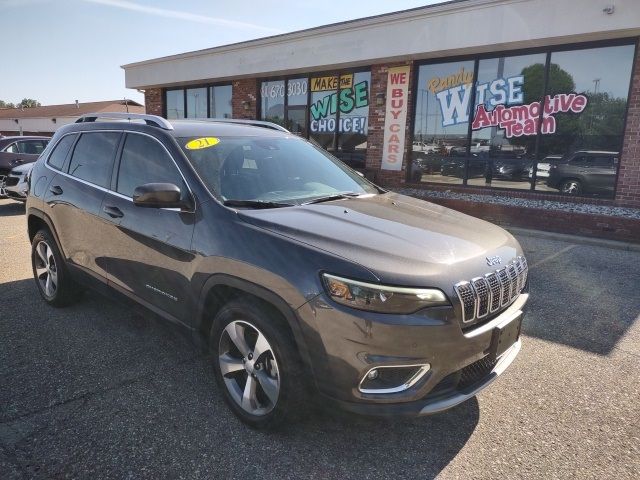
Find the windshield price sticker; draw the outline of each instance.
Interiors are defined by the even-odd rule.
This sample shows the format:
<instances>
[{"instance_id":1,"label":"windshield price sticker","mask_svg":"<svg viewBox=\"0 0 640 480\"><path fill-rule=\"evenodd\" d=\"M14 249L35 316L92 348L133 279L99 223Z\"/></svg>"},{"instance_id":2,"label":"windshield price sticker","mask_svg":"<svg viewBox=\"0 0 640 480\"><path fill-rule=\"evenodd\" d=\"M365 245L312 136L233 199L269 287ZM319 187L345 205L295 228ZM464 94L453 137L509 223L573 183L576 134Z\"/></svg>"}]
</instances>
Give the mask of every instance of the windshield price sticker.
<instances>
[{"instance_id":1,"label":"windshield price sticker","mask_svg":"<svg viewBox=\"0 0 640 480\"><path fill-rule=\"evenodd\" d=\"M197 150L212 147L216 145L220 142L219 138L213 137L204 137L200 138L196 138L186 143L185 148L189 150Z\"/></svg>"}]
</instances>

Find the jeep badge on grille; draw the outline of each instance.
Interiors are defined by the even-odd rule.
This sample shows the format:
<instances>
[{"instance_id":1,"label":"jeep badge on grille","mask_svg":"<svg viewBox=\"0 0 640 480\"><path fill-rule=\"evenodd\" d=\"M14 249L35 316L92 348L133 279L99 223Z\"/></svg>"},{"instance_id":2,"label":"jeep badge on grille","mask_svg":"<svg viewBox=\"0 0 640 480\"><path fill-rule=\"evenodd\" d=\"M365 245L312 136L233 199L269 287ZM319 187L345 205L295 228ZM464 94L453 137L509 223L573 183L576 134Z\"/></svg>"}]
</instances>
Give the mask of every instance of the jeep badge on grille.
<instances>
[{"instance_id":1,"label":"jeep badge on grille","mask_svg":"<svg viewBox=\"0 0 640 480\"><path fill-rule=\"evenodd\" d=\"M486 257L486 262L488 266L492 266L496 265L501 264L501 257L499 256L489 256L491 257Z\"/></svg>"}]
</instances>

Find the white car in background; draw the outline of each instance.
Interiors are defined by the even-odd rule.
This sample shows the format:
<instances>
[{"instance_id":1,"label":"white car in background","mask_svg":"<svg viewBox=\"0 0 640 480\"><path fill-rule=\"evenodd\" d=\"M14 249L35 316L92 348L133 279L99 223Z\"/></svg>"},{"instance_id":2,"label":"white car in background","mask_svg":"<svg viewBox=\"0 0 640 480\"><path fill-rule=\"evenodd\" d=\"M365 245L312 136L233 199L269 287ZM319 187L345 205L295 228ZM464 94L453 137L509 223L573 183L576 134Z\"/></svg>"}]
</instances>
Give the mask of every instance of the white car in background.
<instances>
[{"instance_id":1,"label":"white car in background","mask_svg":"<svg viewBox=\"0 0 640 480\"><path fill-rule=\"evenodd\" d=\"M537 167L536 178L548 178L550 170L551 164L558 161L562 159L562 156L558 155L553 155L545 157L541 162L538 162ZM533 169L530 169L529 176L532 177Z\"/></svg>"},{"instance_id":2,"label":"white car in background","mask_svg":"<svg viewBox=\"0 0 640 480\"><path fill-rule=\"evenodd\" d=\"M35 163L28 163L13 168L5 178L4 193L7 197L20 202L25 202L28 190L28 179L34 164Z\"/></svg>"}]
</instances>

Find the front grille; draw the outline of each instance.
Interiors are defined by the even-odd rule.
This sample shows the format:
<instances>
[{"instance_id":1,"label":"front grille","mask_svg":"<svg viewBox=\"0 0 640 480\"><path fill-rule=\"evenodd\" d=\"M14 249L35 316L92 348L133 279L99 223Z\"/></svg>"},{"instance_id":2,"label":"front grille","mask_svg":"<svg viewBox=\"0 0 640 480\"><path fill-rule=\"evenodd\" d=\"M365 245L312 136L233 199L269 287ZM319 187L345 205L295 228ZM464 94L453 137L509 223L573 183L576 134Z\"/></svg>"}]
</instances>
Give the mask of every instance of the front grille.
<instances>
[{"instance_id":1,"label":"front grille","mask_svg":"<svg viewBox=\"0 0 640 480\"><path fill-rule=\"evenodd\" d=\"M528 270L527 262L524 256L519 256L502 268L486 274L482 277L477 277L469 281L458 282L454 287L462 308L463 322L468 323L482 319L511 303L521 292L526 285Z\"/></svg>"},{"instance_id":2,"label":"front grille","mask_svg":"<svg viewBox=\"0 0 640 480\"><path fill-rule=\"evenodd\" d=\"M480 381L485 379L488 374L494 369L498 361L497 359L491 360L487 356L463 368L460 372L460 379L457 386L458 389L463 390L474 385Z\"/></svg>"},{"instance_id":3,"label":"front grille","mask_svg":"<svg viewBox=\"0 0 640 480\"><path fill-rule=\"evenodd\" d=\"M6 178L5 183L6 186L9 187L17 185L20 179L21 178L17 177L10 176Z\"/></svg>"},{"instance_id":4,"label":"front grille","mask_svg":"<svg viewBox=\"0 0 640 480\"><path fill-rule=\"evenodd\" d=\"M497 364L498 360L490 360L488 356L452 373L445 377L430 391L426 397L428 399L435 399L435 398L449 395L455 392L463 392L467 389L474 386L487 379L487 377L493 370Z\"/></svg>"}]
</instances>

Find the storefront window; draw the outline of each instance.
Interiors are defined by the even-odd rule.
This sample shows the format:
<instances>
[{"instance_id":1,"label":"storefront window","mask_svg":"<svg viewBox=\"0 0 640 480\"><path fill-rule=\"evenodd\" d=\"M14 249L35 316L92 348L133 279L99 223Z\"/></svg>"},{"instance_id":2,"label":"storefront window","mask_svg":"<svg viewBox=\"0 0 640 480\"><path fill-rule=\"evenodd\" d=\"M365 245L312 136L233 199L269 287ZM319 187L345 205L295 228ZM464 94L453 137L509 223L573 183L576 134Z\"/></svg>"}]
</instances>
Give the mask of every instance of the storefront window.
<instances>
[{"instance_id":1,"label":"storefront window","mask_svg":"<svg viewBox=\"0 0 640 480\"><path fill-rule=\"evenodd\" d=\"M536 190L613 198L619 154L622 142L628 93L634 53L634 45L610 47L552 53L545 107L547 127L543 129L539 148Z\"/></svg>"},{"instance_id":2,"label":"storefront window","mask_svg":"<svg viewBox=\"0 0 640 480\"><path fill-rule=\"evenodd\" d=\"M543 96L546 53L531 55L485 59L479 61L474 114L467 185L523 189L530 189L535 153L537 131L536 126L539 119L539 103ZM508 128L501 128L490 119L500 115L504 118L518 118L503 124ZM537 103L537 108L530 107Z\"/></svg>"},{"instance_id":3,"label":"storefront window","mask_svg":"<svg viewBox=\"0 0 640 480\"><path fill-rule=\"evenodd\" d=\"M184 103L184 90L180 89L181 90L166 90L166 113L168 119L178 119L185 118Z\"/></svg>"},{"instance_id":4,"label":"storefront window","mask_svg":"<svg viewBox=\"0 0 640 480\"><path fill-rule=\"evenodd\" d=\"M232 94L232 85L222 85L218 86L192 88L187 90L181 89L167 90L165 94L166 115L168 119L199 118L232 118L232 108L231 104ZM186 96L186 112L185 109L185 94Z\"/></svg>"},{"instance_id":5,"label":"storefront window","mask_svg":"<svg viewBox=\"0 0 640 480\"><path fill-rule=\"evenodd\" d=\"M209 118L232 118L232 85L224 85L222 86L218 86L210 87L210 111Z\"/></svg>"},{"instance_id":6,"label":"storefront window","mask_svg":"<svg viewBox=\"0 0 640 480\"><path fill-rule=\"evenodd\" d=\"M303 137L307 137L307 128L308 78L287 79L287 93L286 122L286 128L292 132Z\"/></svg>"},{"instance_id":7,"label":"storefront window","mask_svg":"<svg viewBox=\"0 0 640 480\"><path fill-rule=\"evenodd\" d=\"M187 89L187 118L207 118L208 114L207 109L207 88L195 88L193 89Z\"/></svg>"},{"instance_id":8,"label":"storefront window","mask_svg":"<svg viewBox=\"0 0 640 480\"><path fill-rule=\"evenodd\" d=\"M326 150L335 151L335 132L336 134L338 96L337 91L340 77L337 75L312 77L310 81L311 98L310 113L310 138ZM343 82L349 82L348 77L345 76Z\"/></svg>"},{"instance_id":9,"label":"storefront window","mask_svg":"<svg viewBox=\"0 0 640 480\"><path fill-rule=\"evenodd\" d=\"M364 168L366 159L370 83L371 77L370 72L355 72L353 76L353 83L352 87L340 90L340 111L338 145L338 157L349 165L358 168Z\"/></svg>"},{"instance_id":10,"label":"storefront window","mask_svg":"<svg viewBox=\"0 0 640 480\"><path fill-rule=\"evenodd\" d=\"M285 122L284 110L285 106L285 102L284 98L285 92L285 80L280 80L278 81L274 81L262 82L261 91L261 108L262 120L272 122L284 126Z\"/></svg>"},{"instance_id":11,"label":"storefront window","mask_svg":"<svg viewBox=\"0 0 640 480\"><path fill-rule=\"evenodd\" d=\"M518 189L534 189L541 191L579 195L590 195L613 198L619 154L621 148L635 45L623 45L606 47L541 53L425 65L419 66L413 145L409 181L451 183ZM474 66L477 62L478 71L473 92ZM474 97L476 102L472 113L469 108Z\"/></svg>"},{"instance_id":12,"label":"storefront window","mask_svg":"<svg viewBox=\"0 0 640 480\"><path fill-rule=\"evenodd\" d=\"M474 69L474 61L464 61L420 66L418 75L416 113L414 125L414 139L412 147L410 177L411 181L420 181L453 184L462 184L464 177L468 143L468 126Z\"/></svg>"},{"instance_id":13,"label":"storefront window","mask_svg":"<svg viewBox=\"0 0 640 480\"><path fill-rule=\"evenodd\" d=\"M310 134L310 138L326 149L332 151L337 147L336 156L354 168L364 168L366 155L371 73L367 72L344 73L340 75L326 75L311 78Z\"/></svg>"}]
</instances>

